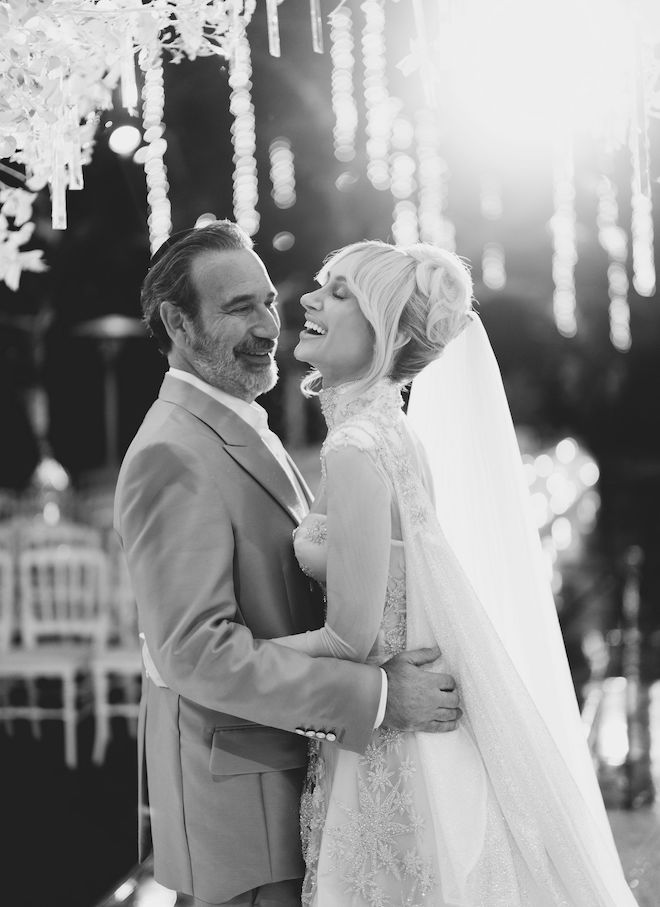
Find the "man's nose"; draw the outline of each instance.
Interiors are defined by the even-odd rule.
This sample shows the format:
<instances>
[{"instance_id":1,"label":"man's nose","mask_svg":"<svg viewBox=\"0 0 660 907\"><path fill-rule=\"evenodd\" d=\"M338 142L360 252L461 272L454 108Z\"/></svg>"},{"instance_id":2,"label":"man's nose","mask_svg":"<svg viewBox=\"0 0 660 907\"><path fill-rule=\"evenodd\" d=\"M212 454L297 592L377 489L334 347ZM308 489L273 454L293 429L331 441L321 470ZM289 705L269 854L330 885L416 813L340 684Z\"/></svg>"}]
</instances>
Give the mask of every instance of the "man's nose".
<instances>
[{"instance_id":1,"label":"man's nose","mask_svg":"<svg viewBox=\"0 0 660 907\"><path fill-rule=\"evenodd\" d=\"M280 320L277 311L274 307L265 308L259 313L259 317L253 328L253 333L257 336L273 340L277 340L280 333Z\"/></svg>"}]
</instances>

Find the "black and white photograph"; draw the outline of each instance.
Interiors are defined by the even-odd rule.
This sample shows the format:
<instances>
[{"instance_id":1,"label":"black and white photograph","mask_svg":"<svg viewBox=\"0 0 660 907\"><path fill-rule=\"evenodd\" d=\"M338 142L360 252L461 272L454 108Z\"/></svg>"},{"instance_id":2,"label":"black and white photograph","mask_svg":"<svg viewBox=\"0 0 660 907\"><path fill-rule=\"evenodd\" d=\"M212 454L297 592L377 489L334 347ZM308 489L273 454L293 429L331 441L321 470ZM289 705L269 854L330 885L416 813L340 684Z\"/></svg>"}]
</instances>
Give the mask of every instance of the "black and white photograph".
<instances>
[{"instance_id":1,"label":"black and white photograph","mask_svg":"<svg viewBox=\"0 0 660 907\"><path fill-rule=\"evenodd\" d=\"M0 824L3 842L0 905L17 907L660 907L660 2L641 0L0 0Z\"/></svg>"}]
</instances>

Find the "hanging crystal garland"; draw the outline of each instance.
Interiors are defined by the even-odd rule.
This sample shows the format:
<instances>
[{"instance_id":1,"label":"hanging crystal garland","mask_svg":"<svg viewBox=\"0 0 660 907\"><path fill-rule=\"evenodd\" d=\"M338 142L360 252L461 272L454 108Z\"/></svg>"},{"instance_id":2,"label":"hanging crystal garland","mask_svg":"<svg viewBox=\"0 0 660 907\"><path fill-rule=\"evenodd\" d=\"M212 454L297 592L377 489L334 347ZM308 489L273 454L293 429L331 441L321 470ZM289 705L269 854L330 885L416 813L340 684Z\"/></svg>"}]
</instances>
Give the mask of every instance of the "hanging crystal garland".
<instances>
[{"instance_id":1,"label":"hanging crystal garland","mask_svg":"<svg viewBox=\"0 0 660 907\"><path fill-rule=\"evenodd\" d=\"M243 26L237 18L234 51L229 60L230 111L234 119L231 129L232 144L234 149L233 160L233 204L235 221L250 235L256 234L259 228L260 218L257 208L258 202L258 180L257 175L255 117L251 94L251 78L252 74L250 46ZM241 5L239 0L234 9Z\"/></svg>"},{"instance_id":2,"label":"hanging crystal garland","mask_svg":"<svg viewBox=\"0 0 660 907\"><path fill-rule=\"evenodd\" d=\"M558 330L563 336L572 337L577 334L576 310L575 267L577 259L574 169L572 143L569 137L565 136L563 144L558 142L555 153L554 170L554 212L550 224L553 243L552 274L554 284L553 303L554 319Z\"/></svg>"},{"instance_id":3,"label":"hanging crystal garland","mask_svg":"<svg viewBox=\"0 0 660 907\"><path fill-rule=\"evenodd\" d=\"M626 267L628 255L628 240L626 232L618 224L618 206L615 185L607 176L602 175L597 186L598 205L597 216L598 235L599 243L608 254L608 282L610 333L610 339L615 348L623 352L629 350L631 345L630 320L630 312L628 298L629 285Z\"/></svg>"},{"instance_id":4,"label":"hanging crystal garland","mask_svg":"<svg viewBox=\"0 0 660 907\"><path fill-rule=\"evenodd\" d=\"M422 241L436 244L450 251L455 251L455 227L446 214L448 196L449 176L448 166L439 151L440 139L437 113L423 107L416 112L415 133L415 143L417 158L418 188L418 214L420 237Z\"/></svg>"},{"instance_id":5,"label":"hanging crystal garland","mask_svg":"<svg viewBox=\"0 0 660 907\"><path fill-rule=\"evenodd\" d=\"M324 51L322 20L320 0L310 0L310 16L311 22L313 50L317 53L323 53Z\"/></svg>"},{"instance_id":6,"label":"hanging crystal garland","mask_svg":"<svg viewBox=\"0 0 660 907\"><path fill-rule=\"evenodd\" d=\"M281 209L291 208L296 203L296 192L294 158L289 138L279 137L271 142L269 147L270 169L270 176L272 187L271 194L276 206Z\"/></svg>"},{"instance_id":7,"label":"hanging crystal garland","mask_svg":"<svg viewBox=\"0 0 660 907\"><path fill-rule=\"evenodd\" d=\"M172 228L171 215L171 207L168 195L169 186L164 158L167 145L164 135L163 115L164 111L164 88L162 56L158 49L151 59L140 60L144 71L144 84L142 92L142 115L146 148L140 155L139 160L143 158L147 191L149 241L152 255L169 236Z\"/></svg>"},{"instance_id":8,"label":"hanging crystal garland","mask_svg":"<svg viewBox=\"0 0 660 907\"><path fill-rule=\"evenodd\" d=\"M491 290L502 290L506 284L506 259L504 247L499 241L489 241L484 244L481 260L482 278L485 285ZM502 221L503 207L501 189L498 179L492 174L483 175L481 181L480 204L482 217L487 221L495 225Z\"/></svg>"},{"instance_id":9,"label":"hanging crystal garland","mask_svg":"<svg viewBox=\"0 0 660 907\"><path fill-rule=\"evenodd\" d=\"M267 19L269 50L270 55L276 57L280 57L281 52L280 43L279 27L278 6L278 0L266 0Z\"/></svg>"},{"instance_id":10,"label":"hanging crystal garland","mask_svg":"<svg viewBox=\"0 0 660 907\"><path fill-rule=\"evenodd\" d=\"M355 141L358 123L358 114L354 96L353 78L355 61L353 53L354 47L352 14L349 6L340 6L331 17L331 59L332 65L331 88L332 105L335 121L333 131L334 153L337 160L347 163L355 158Z\"/></svg>"},{"instance_id":11,"label":"hanging crystal garland","mask_svg":"<svg viewBox=\"0 0 660 907\"><path fill-rule=\"evenodd\" d=\"M364 15L364 24L362 32L362 52L364 76L364 98L366 110L366 128L367 176L374 188L386 191L390 185L388 157L392 112L392 103L387 86L384 0L365 0L361 7Z\"/></svg>"}]
</instances>

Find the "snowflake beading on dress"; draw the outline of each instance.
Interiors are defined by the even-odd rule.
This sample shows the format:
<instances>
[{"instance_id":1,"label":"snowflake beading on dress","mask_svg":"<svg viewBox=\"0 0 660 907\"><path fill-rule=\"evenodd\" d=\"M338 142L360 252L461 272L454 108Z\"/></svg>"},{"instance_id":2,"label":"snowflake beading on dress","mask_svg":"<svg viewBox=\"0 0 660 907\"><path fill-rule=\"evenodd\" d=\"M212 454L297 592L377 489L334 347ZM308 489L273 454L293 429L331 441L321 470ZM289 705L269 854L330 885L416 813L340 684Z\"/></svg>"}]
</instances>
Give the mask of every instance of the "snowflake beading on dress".
<instances>
[{"instance_id":1,"label":"snowflake beading on dress","mask_svg":"<svg viewBox=\"0 0 660 907\"><path fill-rule=\"evenodd\" d=\"M413 761L405 755L405 735L384 728L377 733L358 763L358 805L356 809L340 803L346 821L325 827L331 864L341 877L348 898L359 896L368 907L393 907L399 903L417 907L428 907L427 897L436 885L431 863L423 856L419 841L425 830L425 821L415 808L410 782L416 771ZM391 898L397 891L397 901Z\"/></svg>"}]
</instances>

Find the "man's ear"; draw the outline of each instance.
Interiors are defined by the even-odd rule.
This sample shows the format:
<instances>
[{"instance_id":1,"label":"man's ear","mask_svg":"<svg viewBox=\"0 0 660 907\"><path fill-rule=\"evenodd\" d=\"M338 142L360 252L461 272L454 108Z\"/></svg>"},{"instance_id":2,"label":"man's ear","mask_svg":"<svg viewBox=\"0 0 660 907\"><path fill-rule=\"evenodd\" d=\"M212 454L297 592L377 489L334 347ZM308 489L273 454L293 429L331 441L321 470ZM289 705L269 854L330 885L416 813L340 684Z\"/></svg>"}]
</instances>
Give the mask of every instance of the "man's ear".
<instances>
[{"instance_id":1,"label":"man's ear","mask_svg":"<svg viewBox=\"0 0 660 907\"><path fill-rule=\"evenodd\" d=\"M161 302L159 311L161 319L173 346L178 347L187 346L189 342L187 330L187 320L185 314L181 308L173 302L168 300Z\"/></svg>"}]
</instances>

